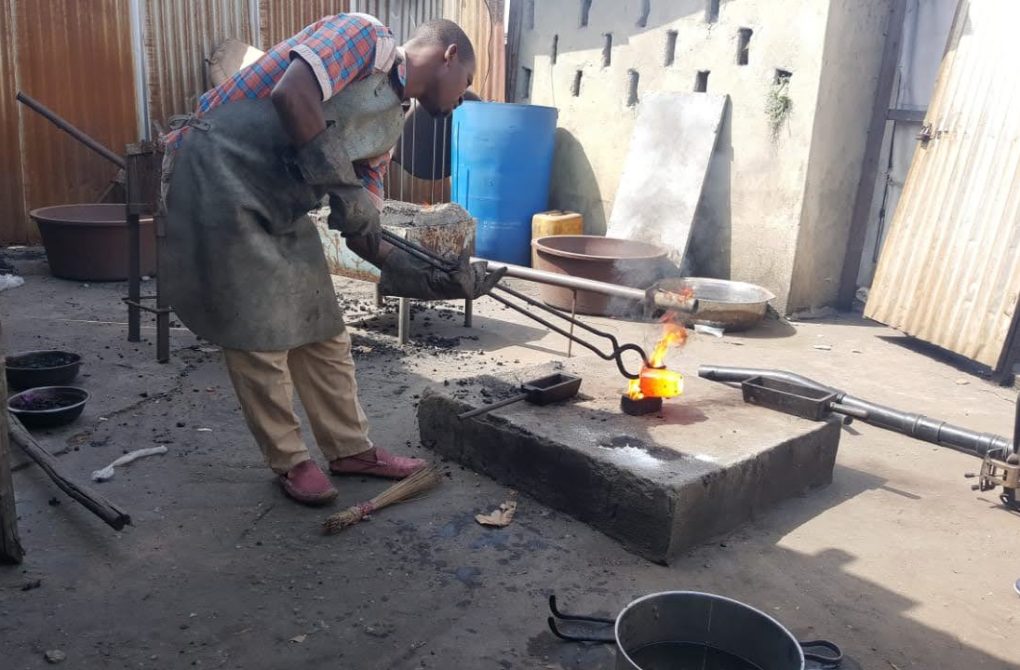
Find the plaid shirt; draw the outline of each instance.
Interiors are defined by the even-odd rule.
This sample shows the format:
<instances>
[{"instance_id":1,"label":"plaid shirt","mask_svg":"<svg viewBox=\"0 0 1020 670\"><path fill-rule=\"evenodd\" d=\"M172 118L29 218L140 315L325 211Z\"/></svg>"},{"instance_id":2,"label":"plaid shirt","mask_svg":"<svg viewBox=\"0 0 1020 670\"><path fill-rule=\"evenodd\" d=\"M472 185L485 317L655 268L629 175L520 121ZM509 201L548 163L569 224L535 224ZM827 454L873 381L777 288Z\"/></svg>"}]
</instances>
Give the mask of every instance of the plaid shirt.
<instances>
[{"instance_id":1,"label":"plaid shirt","mask_svg":"<svg viewBox=\"0 0 1020 670\"><path fill-rule=\"evenodd\" d=\"M389 72L397 59L397 49L393 32L373 17L363 14L339 14L324 18L309 26L293 37L275 46L252 65L235 74L228 81L200 96L194 117L199 117L213 109L237 100L267 98L283 75L292 58L301 58L312 68L317 80L325 102L350 83L367 77L376 71ZM371 160L354 162L355 170L369 192L381 201L383 194L383 180L388 163L388 154ZM164 135L167 153L176 150L183 142L188 125ZM402 61L398 66L398 75L402 83L407 79Z\"/></svg>"}]
</instances>

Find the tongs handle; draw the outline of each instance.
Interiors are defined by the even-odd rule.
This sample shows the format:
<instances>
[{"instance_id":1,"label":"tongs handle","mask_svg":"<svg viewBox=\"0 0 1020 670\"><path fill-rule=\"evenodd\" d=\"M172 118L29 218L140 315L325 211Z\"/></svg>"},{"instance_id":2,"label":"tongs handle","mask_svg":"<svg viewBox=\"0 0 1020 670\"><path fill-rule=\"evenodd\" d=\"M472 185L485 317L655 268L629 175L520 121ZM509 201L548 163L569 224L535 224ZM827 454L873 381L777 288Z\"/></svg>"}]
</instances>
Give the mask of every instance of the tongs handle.
<instances>
[{"instance_id":1,"label":"tongs handle","mask_svg":"<svg viewBox=\"0 0 1020 670\"><path fill-rule=\"evenodd\" d=\"M503 400L459 414L458 417L459 420L465 420L527 399L528 393L522 393Z\"/></svg>"},{"instance_id":2,"label":"tongs handle","mask_svg":"<svg viewBox=\"0 0 1020 670\"><path fill-rule=\"evenodd\" d=\"M555 595L549 595L549 607L553 616L548 617L547 622L551 632L560 639L573 642L585 642L610 643L615 641L614 619L563 613L558 609ZM573 627L581 629L582 633L570 633L560 629L563 622L570 622Z\"/></svg>"},{"instance_id":3,"label":"tongs handle","mask_svg":"<svg viewBox=\"0 0 1020 670\"><path fill-rule=\"evenodd\" d=\"M490 292L488 296L507 307L514 310L559 334L590 350L604 360L613 360L624 377L628 379L637 379L639 375L627 371L622 359L624 353L632 351L640 355L643 365L650 366L647 355L640 346L629 343L621 345L614 335L600 331L562 311L544 304L505 285L497 283L494 288L510 295L534 307L559 317L579 328L597 336L608 339L612 347L611 353L606 353L585 340L514 303L502 296ZM441 270L448 272L456 268L430 251L410 241L400 237L384 229L382 233L383 239L398 248Z\"/></svg>"}]
</instances>

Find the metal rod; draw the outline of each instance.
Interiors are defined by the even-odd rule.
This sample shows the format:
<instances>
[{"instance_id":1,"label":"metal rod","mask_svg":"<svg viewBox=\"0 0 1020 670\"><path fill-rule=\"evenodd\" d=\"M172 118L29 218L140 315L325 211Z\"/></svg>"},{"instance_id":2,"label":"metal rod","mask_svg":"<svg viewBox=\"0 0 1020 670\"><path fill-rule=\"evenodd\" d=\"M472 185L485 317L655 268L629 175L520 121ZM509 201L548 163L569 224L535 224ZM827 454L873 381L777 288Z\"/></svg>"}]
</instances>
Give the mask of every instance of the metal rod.
<instances>
[{"instance_id":1,"label":"metal rod","mask_svg":"<svg viewBox=\"0 0 1020 670\"><path fill-rule=\"evenodd\" d=\"M576 319L576 314L577 292L575 289L572 293L571 316L571 323L570 332L571 336L568 340L568 347L567 356L568 358L572 357L572 350L574 330L574 323Z\"/></svg>"},{"instance_id":2,"label":"metal rod","mask_svg":"<svg viewBox=\"0 0 1020 670\"><path fill-rule=\"evenodd\" d=\"M416 100L414 110L411 116L411 136L412 140L411 167L410 173L412 178L411 185L411 197L415 204L419 204L419 196L415 194L415 189L417 178L415 170L416 154L415 140L416 136L417 115L421 110Z\"/></svg>"},{"instance_id":3,"label":"metal rod","mask_svg":"<svg viewBox=\"0 0 1020 670\"><path fill-rule=\"evenodd\" d=\"M1020 454L1020 396L1019 394L1016 403L1016 410L1013 439L1013 452L1016 454Z\"/></svg>"},{"instance_id":4,"label":"metal rod","mask_svg":"<svg viewBox=\"0 0 1020 670\"><path fill-rule=\"evenodd\" d=\"M532 269L525 267L472 257L470 262L485 262L490 269L495 270L507 268L506 276L577 290L584 290L607 295L625 298L644 303L649 299L648 291L614 284ZM383 237L393 244L440 269L451 271L454 266L437 264L437 257L431 256L425 249L408 247L405 241L384 231ZM658 305L690 312L696 312L698 303L697 298L677 299L675 294L669 293L670 298L660 301L654 294L652 299Z\"/></svg>"},{"instance_id":5,"label":"metal rod","mask_svg":"<svg viewBox=\"0 0 1020 670\"><path fill-rule=\"evenodd\" d=\"M622 286L616 284L538 270L532 268L472 257L471 262L485 261L490 269L496 270L502 268L507 268L506 276L549 285L553 285L575 290L586 291L628 299L642 303L649 301L649 292L641 289ZM677 299L676 294L665 291L661 292L666 299L659 298L659 292L653 291L651 299L657 306L692 313L697 311L698 303L697 298Z\"/></svg>"},{"instance_id":6,"label":"metal rod","mask_svg":"<svg viewBox=\"0 0 1020 670\"><path fill-rule=\"evenodd\" d=\"M132 208L128 207L127 223L128 231L128 261L129 265L128 272L129 276L128 287L128 342L141 342L140 329L141 311L138 305L141 293L140 258L140 216L136 213L130 213Z\"/></svg>"},{"instance_id":7,"label":"metal rod","mask_svg":"<svg viewBox=\"0 0 1020 670\"><path fill-rule=\"evenodd\" d=\"M447 148L447 122L445 118L443 120L443 131L442 148L440 156L440 160L442 161L440 173L442 178L442 190L441 197L445 202L452 194L452 186L451 192L448 196L446 189L448 179L452 180L452 157L449 158L450 162L450 174L446 174L446 164L448 159Z\"/></svg>"},{"instance_id":8,"label":"metal rod","mask_svg":"<svg viewBox=\"0 0 1020 670\"><path fill-rule=\"evenodd\" d=\"M860 409L847 406L833 401L829 406L830 411L865 421L868 419L868 413L865 411Z\"/></svg>"},{"instance_id":9,"label":"metal rod","mask_svg":"<svg viewBox=\"0 0 1020 670\"><path fill-rule=\"evenodd\" d=\"M618 369L626 379L637 379L640 375L628 372L624 366L622 359L622 355L625 351L634 350L641 356L643 364L647 364L647 357L637 345L629 344L615 347L612 354L606 354L590 343L580 338L575 338L578 344L590 350L604 360L613 360L617 365ZM487 296L516 311L564 337L571 337L570 333L545 319L502 297L490 292ZM615 340L611 335L605 334L603 335Z\"/></svg>"},{"instance_id":10,"label":"metal rod","mask_svg":"<svg viewBox=\"0 0 1020 670\"><path fill-rule=\"evenodd\" d=\"M492 411L527 399L528 393L523 393L486 406L478 408L459 414L457 419L463 420L487 413Z\"/></svg>"},{"instance_id":11,"label":"metal rod","mask_svg":"<svg viewBox=\"0 0 1020 670\"><path fill-rule=\"evenodd\" d=\"M435 188L436 166L436 159L437 155L436 148L436 141L438 119L433 118L433 132L431 138L431 171L430 194L430 204L435 204Z\"/></svg>"},{"instance_id":12,"label":"metal rod","mask_svg":"<svg viewBox=\"0 0 1020 670\"><path fill-rule=\"evenodd\" d=\"M843 408L836 411L847 414L867 423L921 440L944 446L980 457L997 452L1004 455L1013 452L1014 442L1004 437L988 433L983 433L956 426L918 414L906 412L851 396L845 392L790 372L778 370L701 365L698 372L699 377L718 382L739 382L755 376L761 376L836 394L834 402ZM849 414L846 409L854 410L857 414Z\"/></svg>"},{"instance_id":13,"label":"metal rod","mask_svg":"<svg viewBox=\"0 0 1020 670\"><path fill-rule=\"evenodd\" d=\"M411 308L410 299L406 298L399 298L398 307L398 340L401 345L405 344L409 341L410 327L410 316Z\"/></svg>"},{"instance_id":14,"label":"metal rod","mask_svg":"<svg viewBox=\"0 0 1020 670\"><path fill-rule=\"evenodd\" d=\"M404 148L406 137L406 121L410 116L410 108L407 115L405 115L404 124L400 140L400 162L399 185L399 197L400 201L405 202L404 195L404 171L406 171L405 160L405 152Z\"/></svg>"},{"instance_id":15,"label":"metal rod","mask_svg":"<svg viewBox=\"0 0 1020 670\"><path fill-rule=\"evenodd\" d=\"M156 288L155 292L156 314L157 358L158 363L167 363L170 358L170 318L171 308L168 297L163 289L162 280L165 269L162 265L161 259L166 236L165 219L162 207L158 207L154 219L154 223L156 231Z\"/></svg>"},{"instance_id":16,"label":"metal rod","mask_svg":"<svg viewBox=\"0 0 1020 670\"><path fill-rule=\"evenodd\" d=\"M101 156L122 169L126 169L126 162L123 157L115 153L61 117L44 105L33 98L22 92L18 92L16 98L20 102L40 114L60 129L66 132L74 138Z\"/></svg>"}]
</instances>

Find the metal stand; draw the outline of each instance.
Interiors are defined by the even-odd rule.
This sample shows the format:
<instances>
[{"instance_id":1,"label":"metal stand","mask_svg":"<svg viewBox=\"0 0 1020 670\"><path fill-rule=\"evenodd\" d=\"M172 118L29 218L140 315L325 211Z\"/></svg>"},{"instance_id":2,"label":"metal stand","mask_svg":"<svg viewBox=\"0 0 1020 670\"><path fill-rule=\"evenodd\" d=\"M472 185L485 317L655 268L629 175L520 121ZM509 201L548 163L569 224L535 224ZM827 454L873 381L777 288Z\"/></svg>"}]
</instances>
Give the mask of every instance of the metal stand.
<instances>
[{"instance_id":1,"label":"metal stand","mask_svg":"<svg viewBox=\"0 0 1020 670\"><path fill-rule=\"evenodd\" d=\"M160 245L165 233L163 218L158 209L163 152L155 143L149 142L128 145L126 159L126 190L127 194L126 215L129 243L128 255L129 261L128 295L124 300L128 307L128 341L141 342L141 313L145 311L156 315L157 346L157 360L162 363L169 361L169 321L170 309L160 291L158 262ZM141 295L141 220L142 216L155 218L157 255L156 293L152 295ZM149 307L143 303L148 300L155 300L155 307Z\"/></svg>"},{"instance_id":2,"label":"metal stand","mask_svg":"<svg viewBox=\"0 0 1020 670\"><path fill-rule=\"evenodd\" d=\"M410 325L411 302L409 298L399 298L398 319L398 339L400 344L403 345L409 341Z\"/></svg>"},{"instance_id":3,"label":"metal stand","mask_svg":"<svg viewBox=\"0 0 1020 670\"><path fill-rule=\"evenodd\" d=\"M567 357L572 358L572 348L574 340L574 327L576 320L577 291L573 289L572 295L570 333L568 339L568 344Z\"/></svg>"}]
</instances>

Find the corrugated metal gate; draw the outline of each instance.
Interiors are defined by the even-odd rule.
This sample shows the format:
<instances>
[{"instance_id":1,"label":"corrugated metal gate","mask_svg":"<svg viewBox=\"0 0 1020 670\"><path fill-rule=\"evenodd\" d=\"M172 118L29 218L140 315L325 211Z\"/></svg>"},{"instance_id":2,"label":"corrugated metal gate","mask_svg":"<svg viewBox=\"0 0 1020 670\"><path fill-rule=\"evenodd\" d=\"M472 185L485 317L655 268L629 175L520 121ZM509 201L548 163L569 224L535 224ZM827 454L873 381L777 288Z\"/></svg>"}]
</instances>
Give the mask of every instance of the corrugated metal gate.
<instances>
[{"instance_id":1,"label":"corrugated metal gate","mask_svg":"<svg viewBox=\"0 0 1020 670\"><path fill-rule=\"evenodd\" d=\"M1013 57L1016 25L1020 22L1020 4L1012 0L962 0L923 129L929 138L917 149L879 261L865 315L899 330L1004 372L1013 361L1020 287L1020 112L1020 72Z\"/></svg>"},{"instance_id":2,"label":"corrugated metal gate","mask_svg":"<svg viewBox=\"0 0 1020 670\"><path fill-rule=\"evenodd\" d=\"M347 11L370 12L392 28L399 40L404 41L422 21L444 16L460 22L475 44L480 68L475 88L485 99L502 100L502 3L498 0L219 0L46 0L0 0L0 198L0 244L37 242L37 231L26 215L29 209L54 204L96 201L116 175L110 165L13 100L16 90L23 90L117 152L130 142L152 134L149 120L162 124L172 115L191 112L198 96L209 88L204 60L221 41L232 37L266 49L325 15Z\"/></svg>"}]
</instances>

